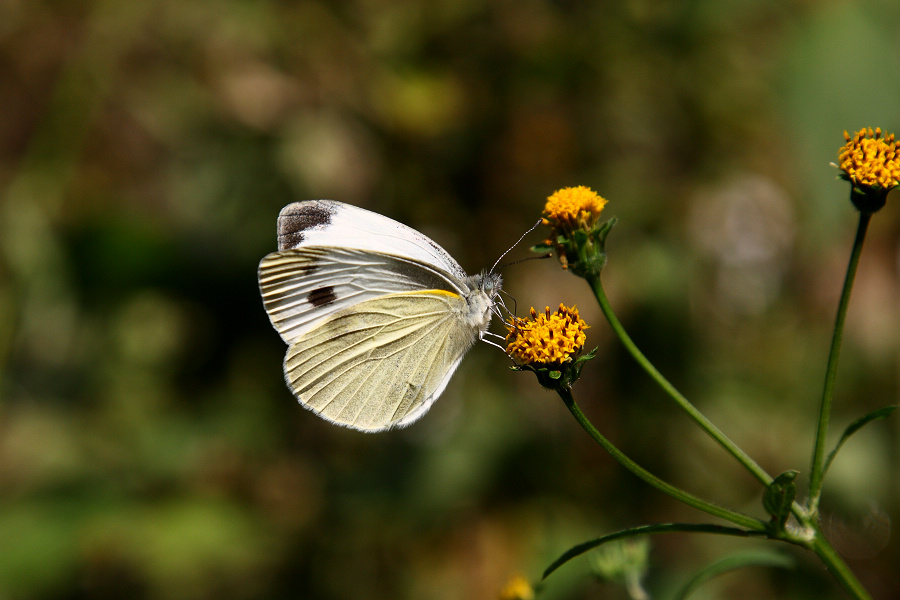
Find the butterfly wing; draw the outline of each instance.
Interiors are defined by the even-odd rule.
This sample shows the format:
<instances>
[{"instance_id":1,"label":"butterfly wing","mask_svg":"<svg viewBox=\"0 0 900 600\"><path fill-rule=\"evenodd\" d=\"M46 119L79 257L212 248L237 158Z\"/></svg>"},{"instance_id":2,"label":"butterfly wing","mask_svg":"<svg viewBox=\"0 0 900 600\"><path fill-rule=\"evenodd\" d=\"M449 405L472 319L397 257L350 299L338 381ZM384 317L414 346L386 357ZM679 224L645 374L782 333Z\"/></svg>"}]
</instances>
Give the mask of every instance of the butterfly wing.
<instances>
[{"instance_id":1,"label":"butterfly wing","mask_svg":"<svg viewBox=\"0 0 900 600\"><path fill-rule=\"evenodd\" d=\"M354 206L330 200L312 200L289 204L281 210L278 220L278 250L306 247L336 247L368 251L407 258L436 267L459 280L465 279L466 274L459 265L447 252L431 239L412 228L379 214Z\"/></svg>"},{"instance_id":2,"label":"butterfly wing","mask_svg":"<svg viewBox=\"0 0 900 600\"><path fill-rule=\"evenodd\" d=\"M284 370L287 383L302 404L328 420L341 425L372 432L408 425L423 415L444 389L463 356L478 336L479 329L467 324L458 316L468 309L465 299L456 293L438 290L390 294L364 301L338 311L294 341L285 357Z\"/></svg>"},{"instance_id":3,"label":"butterfly wing","mask_svg":"<svg viewBox=\"0 0 900 600\"><path fill-rule=\"evenodd\" d=\"M387 294L426 289L446 290L459 294L464 292L464 284L430 265L408 258L369 251L330 247L299 247L269 254L261 261L258 272L260 289L264 305L273 325L285 341L290 344L300 337L319 321L337 312L358 304Z\"/></svg>"}]
</instances>

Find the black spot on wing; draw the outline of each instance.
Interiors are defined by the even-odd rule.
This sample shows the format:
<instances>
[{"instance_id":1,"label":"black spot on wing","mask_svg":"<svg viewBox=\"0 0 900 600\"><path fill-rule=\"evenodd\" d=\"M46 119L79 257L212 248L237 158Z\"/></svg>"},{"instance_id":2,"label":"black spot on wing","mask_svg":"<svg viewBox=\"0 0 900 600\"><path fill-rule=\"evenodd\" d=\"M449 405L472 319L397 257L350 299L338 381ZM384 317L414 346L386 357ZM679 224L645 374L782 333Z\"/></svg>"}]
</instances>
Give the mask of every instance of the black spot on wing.
<instances>
[{"instance_id":1,"label":"black spot on wing","mask_svg":"<svg viewBox=\"0 0 900 600\"><path fill-rule=\"evenodd\" d=\"M326 286L312 291L308 294L307 299L313 306L320 307L334 302L337 298L334 292L334 288L331 286Z\"/></svg>"},{"instance_id":2,"label":"black spot on wing","mask_svg":"<svg viewBox=\"0 0 900 600\"><path fill-rule=\"evenodd\" d=\"M304 239L304 231L326 225L331 222L332 210L326 205L316 202L305 202L290 205L284 208L278 218L278 249L282 250L297 247Z\"/></svg>"}]
</instances>

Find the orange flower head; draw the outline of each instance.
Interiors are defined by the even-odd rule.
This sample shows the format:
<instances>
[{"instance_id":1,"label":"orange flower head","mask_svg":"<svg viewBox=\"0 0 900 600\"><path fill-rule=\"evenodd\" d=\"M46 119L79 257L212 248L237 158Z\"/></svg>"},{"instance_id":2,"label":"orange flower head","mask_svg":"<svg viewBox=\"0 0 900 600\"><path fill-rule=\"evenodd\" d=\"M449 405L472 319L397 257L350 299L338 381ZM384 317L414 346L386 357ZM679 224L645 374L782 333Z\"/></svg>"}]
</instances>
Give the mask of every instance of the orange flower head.
<instances>
[{"instance_id":1,"label":"orange flower head","mask_svg":"<svg viewBox=\"0 0 900 600\"><path fill-rule=\"evenodd\" d=\"M520 364L545 367L558 366L572 361L583 349L586 339L585 330L589 327L579 316L577 309L560 304L559 308L552 314L548 306L542 314L531 308L531 319L523 319L513 316L507 321L507 354Z\"/></svg>"},{"instance_id":2,"label":"orange flower head","mask_svg":"<svg viewBox=\"0 0 900 600\"><path fill-rule=\"evenodd\" d=\"M544 210L543 223L550 226L556 234L568 235L578 228L588 231L595 227L607 200L586 186L561 188L548 197Z\"/></svg>"},{"instance_id":3,"label":"orange flower head","mask_svg":"<svg viewBox=\"0 0 900 600\"><path fill-rule=\"evenodd\" d=\"M857 187L880 188L886 191L900 185L900 144L892 133L882 138L881 128L872 129L862 129L851 137L845 130L844 135L846 143L839 151L839 163L837 167L843 171L843 177Z\"/></svg>"}]
</instances>

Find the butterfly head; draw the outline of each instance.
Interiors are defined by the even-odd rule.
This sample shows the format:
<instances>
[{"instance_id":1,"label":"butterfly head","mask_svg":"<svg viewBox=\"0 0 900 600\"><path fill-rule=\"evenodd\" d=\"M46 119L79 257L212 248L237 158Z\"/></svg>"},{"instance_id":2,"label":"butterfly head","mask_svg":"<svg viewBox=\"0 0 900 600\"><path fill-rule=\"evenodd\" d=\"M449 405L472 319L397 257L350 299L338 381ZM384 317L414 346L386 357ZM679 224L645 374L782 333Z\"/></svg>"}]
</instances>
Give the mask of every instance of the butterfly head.
<instances>
[{"instance_id":1,"label":"butterfly head","mask_svg":"<svg viewBox=\"0 0 900 600\"><path fill-rule=\"evenodd\" d=\"M503 280L499 274L483 271L481 273L467 277L464 282L469 291L465 296L467 309L467 313L462 317L471 326L483 332L487 329L495 303L495 299L499 294Z\"/></svg>"},{"instance_id":2,"label":"butterfly head","mask_svg":"<svg viewBox=\"0 0 900 600\"><path fill-rule=\"evenodd\" d=\"M502 286L502 277L498 273L483 271L477 275L472 276L472 287L483 292L488 298L493 299L499 294Z\"/></svg>"}]
</instances>

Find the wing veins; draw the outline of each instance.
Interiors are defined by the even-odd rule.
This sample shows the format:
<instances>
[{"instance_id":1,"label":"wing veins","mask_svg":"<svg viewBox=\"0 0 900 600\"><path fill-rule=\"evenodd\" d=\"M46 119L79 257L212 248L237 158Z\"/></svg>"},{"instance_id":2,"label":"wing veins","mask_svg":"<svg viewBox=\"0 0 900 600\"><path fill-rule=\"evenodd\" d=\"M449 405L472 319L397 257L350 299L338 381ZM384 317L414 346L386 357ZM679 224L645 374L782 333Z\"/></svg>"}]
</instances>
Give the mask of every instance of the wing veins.
<instances>
[{"instance_id":1,"label":"wing veins","mask_svg":"<svg viewBox=\"0 0 900 600\"><path fill-rule=\"evenodd\" d=\"M420 335L417 339L392 351L383 357L374 359L370 357L374 350L398 343L414 333L405 333L400 329L391 332L393 339L388 344L374 345L368 348L358 350L358 352L350 355L332 367L331 371L352 361L361 360L364 364L376 360L386 360L421 340L421 338L447 319L434 319L434 326ZM357 348L377 337L387 328L408 319L421 317L400 317L390 322L368 327L374 331L345 347L343 351ZM321 347L326 343L322 342L316 352L308 356L303 365L310 366L296 377L291 379L294 384L296 380L319 367L323 363L335 355L331 355L313 364L312 361L321 356L325 350ZM299 391L305 391L317 383L321 382L324 376L328 374L330 370L323 370L323 374L312 380ZM360 329L353 331L346 331L329 338L326 342L334 341L343 337L359 333ZM335 378L346 373L348 369L343 369ZM335 379L332 378L326 385Z\"/></svg>"},{"instance_id":2,"label":"wing veins","mask_svg":"<svg viewBox=\"0 0 900 600\"><path fill-rule=\"evenodd\" d=\"M446 318L435 321L427 330L423 330L416 340L407 341L404 345L398 347L387 355L376 358L367 358L362 362L370 362L375 361L374 365L369 366L370 372L387 372L391 370L380 370L379 366L401 352L413 348L420 343L440 326L446 323ZM411 397L406 393L398 396L392 412L390 421L394 422L398 413L405 407L408 413L408 407L422 396L425 384L429 381L433 368L428 369L421 381L406 381L407 387L412 386L415 390L415 396ZM417 365L421 365L426 359L427 351L431 351L432 354L437 355L436 349L444 349L446 345L446 339L440 344L424 345L423 353L418 355ZM398 369L393 370L392 384L396 384L398 380L412 372L419 372L415 369ZM355 423L365 408L365 403L361 403L360 408L354 418ZM409 399L408 403L403 401Z\"/></svg>"},{"instance_id":3,"label":"wing veins","mask_svg":"<svg viewBox=\"0 0 900 600\"><path fill-rule=\"evenodd\" d=\"M415 384L419 389L419 393L421 393L421 388L431 379L434 369L434 365L438 362L432 359L440 354L446 353L446 347L447 341L443 340L441 344L430 347L433 351L430 358L431 366L427 371L421 382ZM397 403L391 415L391 422L399 420L409 412L409 407L412 403L412 400L404 406L403 400L407 397L403 396ZM420 365L426 360L427 355L423 353L420 357L417 364ZM403 415L398 417L398 416L403 408Z\"/></svg>"}]
</instances>

